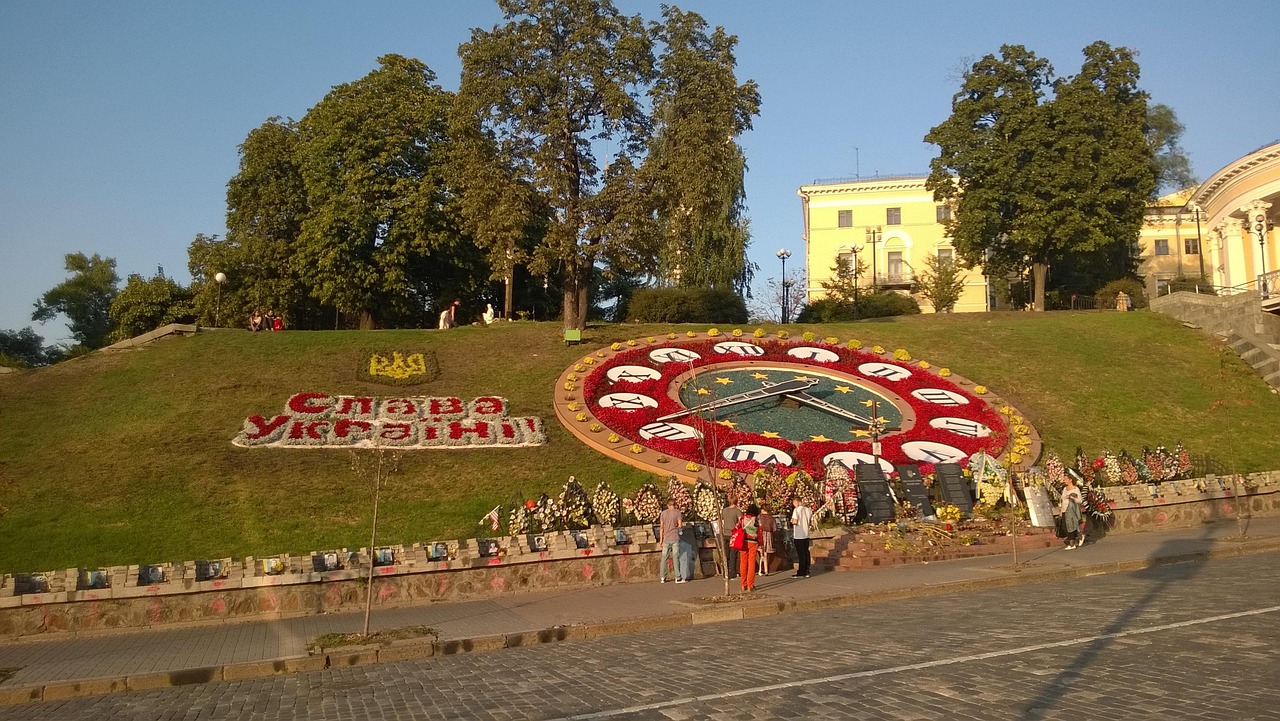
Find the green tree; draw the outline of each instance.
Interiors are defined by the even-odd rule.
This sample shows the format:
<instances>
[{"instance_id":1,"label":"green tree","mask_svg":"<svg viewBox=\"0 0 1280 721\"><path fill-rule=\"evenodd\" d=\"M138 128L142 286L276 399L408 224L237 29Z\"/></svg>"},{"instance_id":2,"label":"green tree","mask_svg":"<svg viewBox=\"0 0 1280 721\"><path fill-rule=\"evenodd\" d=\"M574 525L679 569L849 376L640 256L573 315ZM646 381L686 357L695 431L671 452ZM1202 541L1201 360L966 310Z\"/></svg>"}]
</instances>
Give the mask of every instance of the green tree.
<instances>
[{"instance_id":1,"label":"green tree","mask_svg":"<svg viewBox=\"0 0 1280 721\"><path fill-rule=\"evenodd\" d=\"M300 268L295 263L302 223L309 209L300 163L300 144L297 124L292 120L273 117L251 131L239 148L239 170L227 185L227 233L223 250L231 255L219 270L227 273L237 292L229 299L224 288L224 306L237 317L246 315L256 308L262 310L275 309L290 318L292 328L311 324L303 319L313 307L308 303L309 289L302 281Z\"/></svg>"},{"instance_id":2,"label":"green tree","mask_svg":"<svg viewBox=\"0 0 1280 721\"><path fill-rule=\"evenodd\" d=\"M134 337L171 323L187 323L195 319L195 310L191 292L160 271L150 279L144 279L140 274L130 274L125 286L112 301L109 313L114 327L111 336L111 340L118 341Z\"/></svg>"},{"instance_id":3,"label":"green tree","mask_svg":"<svg viewBox=\"0 0 1280 721\"><path fill-rule=\"evenodd\" d=\"M56 347L45 347L43 339L30 326L18 331L0 330L0 365L16 367L42 366L56 361L61 354Z\"/></svg>"},{"instance_id":4,"label":"green tree","mask_svg":"<svg viewBox=\"0 0 1280 721\"><path fill-rule=\"evenodd\" d=\"M735 75L737 38L720 27L710 30L701 15L664 5L663 22L652 24L653 38L664 46L658 62L658 76L650 91L654 129L642 169L643 183L655 205L659 235L658 274L683 286L732 288L744 295L755 268L746 260L750 236L744 216L746 156L736 139L752 127L752 118L759 114L761 99L756 82L738 83Z\"/></svg>"},{"instance_id":5,"label":"green tree","mask_svg":"<svg viewBox=\"0 0 1280 721\"><path fill-rule=\"evenodd\" d=\"M927 183L938 201L951 201L957 208L948 229L962 263L982 266L991 275L1031 265L1036 310L1043 310L1048 267L1068 253L1101 252L1102 257L1126 257L1139 232L1146 201L1155 189L1153 153L1146 137L1147 95L1137 87L1139 69L1131 51L1097 42L1084 49L1085 60L1079 75L1055 80L1051 64L1021 46L1002 46L1000 58L989 55L974 63L964 76L963 88L953 97L952 115L924 138L940 147Z\"/></svg>"},{"instance_id":6,"label":"green tree","mask_svg":"<svg viewBox=\"0 0 1280 721\"><path fill-rule=\"evenodd\" d=\"M1187 188L1197 183L1190 161L1180 143L1185 127L1177 118L1173 109L1163 104L1149 105L1145 134L1152 150L1157 180L1155 194Z\"/></svg>"},{"instance_id":7,"label":"green tree","mask_svg":"<svg viewBox=\"0 0 1280 721\"><path fill-rule=\"evenodd\" d=\"M866 262L859 258L855 266L851 258L843 255L837 257L836 265L831 268L831 275L829 279L820 281L820 285L824 289L826 297L831 298L841 303L855 303L863 293L869 289L864 289L859 280L866 272Z\"/></svg>"},{"instance_id":8,"label":"green tree","mask_svg":"<svg viewBox=\"0 0 1280 721\"><path fill-rule=\"evenodd\" d=\"M112 258L103 258L96 254L87 258L82 252L65 255L65 269L72 276L45 293L35 305L32 320L43 323L59 315L67 316L69 329L76 342L89 350L104 346L111 329L109 309L118 289L119 278L116 273L116 261Z\"/></svg>"},{"instance_id":9,"label":"green tree","mask_svg":"<svg viewBox=\"0 0 1280 721\"><path fill-rule=\"evenodd\" d=\"M491 255L513 253L513 239L534 213L544 209L548 224L527 262L532 273L545 276L554 272L562 279L564 327L583 328L589 304L588 294L595 266L607 246L635 244L638 223L615 224L616 216L603 213L595 201L602 185L634 183L634 173L620 171L606 178L592 143L616 143L619 157L634 158L640 151L647 132L647 119L638 96L638 87L650 79L654 70L651 42L640 17L623 17L608 0L497 0L506 22L489 30L476 29L459 51L463 68L459 93L459 113L465 112L476 126L458 141L468 144L468 167L488 165L488 172L470 171L466 179L469 194L483 185L489 198L514 187L528 189L515 198L510 228L475 236ZM617 232L599 232L611 224Z\"/></svg>"},{"instance_id":10,"label":"green tree","mask_svg":"<svg viewBox=\"0 0 1280 721\"><path fill-rule=\"evenodd\" d=\"M299 163L309 209L301 224L294 268L316 299L347 313L359 314L361 328L375 328L379 317L421 315L431 294L429 279L421 274L433 266L423 262L431 251L458 243L458 232L447 215L448 195L444 182L445 146L450 95L435 84L435 74L422 62L397 55L379 57L379 68L357 81L337 86L299 122Z\"/></svg>"},{"instance_id":11,"label":"green tree","mask_svg":"<svg viewBox=\"0 0 1280 721\"><path fill-rule=\"evenodd\" d=\"M951 312L960 298L964 288L964 277L958 264L952 259L943 259L935 255L928 255L924 261L926 268L914 279L912 292L920 295L931 304L935 311L939 313Z\"/></svg>"}]
</instances>

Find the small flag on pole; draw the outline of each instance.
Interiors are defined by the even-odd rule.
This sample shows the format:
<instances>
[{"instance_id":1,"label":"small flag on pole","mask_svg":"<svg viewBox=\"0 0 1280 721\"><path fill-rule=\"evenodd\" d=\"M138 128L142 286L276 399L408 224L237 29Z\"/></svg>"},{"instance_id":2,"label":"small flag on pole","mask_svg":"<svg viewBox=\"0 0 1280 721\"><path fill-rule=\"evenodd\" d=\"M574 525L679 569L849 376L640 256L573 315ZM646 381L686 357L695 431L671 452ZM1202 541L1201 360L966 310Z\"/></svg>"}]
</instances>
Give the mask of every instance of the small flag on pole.
<instances>
[{"instance_id":1,"label":"small flag on pole","mask_svg":"<svg viewBox=\"0 0 1280 721\"><path fill-rule=\"evenodd\" d=\"M495 531L499 529L500 518L499 513L500 509L500 505L495 507L479 521L477 525L483 526L487 520L490 523L491 529Z\"/></svg>"}]
</instances>

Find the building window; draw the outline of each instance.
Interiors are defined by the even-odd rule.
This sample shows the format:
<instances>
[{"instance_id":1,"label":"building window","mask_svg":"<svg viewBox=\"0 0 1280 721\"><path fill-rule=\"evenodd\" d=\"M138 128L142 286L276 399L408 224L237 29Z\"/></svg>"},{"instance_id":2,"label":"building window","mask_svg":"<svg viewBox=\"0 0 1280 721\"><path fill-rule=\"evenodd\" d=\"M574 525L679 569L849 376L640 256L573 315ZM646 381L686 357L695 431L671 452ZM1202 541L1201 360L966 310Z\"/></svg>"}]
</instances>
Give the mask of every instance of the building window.
<instances>
[{"instance_id":1,"label":"building window","mask_svg":"<svg viewBox=\"0 0 1280 721\"><path fill-rule=\"evenodd\" d=\"M951 248L939 248L937 253L939 264L946 263L954 263L954 250Z\"/></svg>"},{"instance_id":2,"label":"building window","mask_svg":"<svg viewBox=\"0 0 1280 721\"><path fill-rule=\"evenodd\" d=\"M836 260L837 262L837 268L847 268L852 269L852 253L847 251L842 251L838 253Z\"/></svg>"},{"instance_id":3,"label":"building window","mask_svg":"<svg viewBox=\"0 0 1280 721\"><path fill-rule=\"evenodd\" d=\"M1155 242L1155 255L1160 256L1165 256L1169 255L1169 244L1167 239L1157 239Z\"/></svg>"},{"instance_id":4,"label":"building window","mask_svg":"<svg viewBox=\"0 0 1280 721\"><path fill-rule=\"evenodd\" d=\"M902 252L898 251L887 252L888 269L887 273L888 277L888 283L903 282L903 263Z\"/></svg>"},{"instance_id":5,"label":"building window","mask_svg":"<svg viewBox=\"0 0 1280 721\"><path fill-rule=\"evenodd\" d=\"M886 225L901 225L901 208L897 207L886 209Z\"/></svg>"},{"instance_id":6,"label":"building window","mask_svg":"<svg viewBox=\"0 0 1280 721\"><path fill-rule=\"evenodd\" d=\"M1187 255L1198 255L1200 252L1200 246L1199 239L1184 239L1184 253Z\"/></svg>"},{"instance_id":7,"label":"building window","mask_svg":"<svg viewBox=\"0 0 1280 721\"><path fill-rule=\"evenodd\" d=\"M952 210L950 205L938 205L936 208L936 223L943 224L952 220Z\"/></svg>"},{"instance_id":8,"label":"building window","mask_svg":"<svg viewBox=\"0 0 1280 721\"><path fill-rule=\"evenodd\" d=\"M853 227L852 210L838 210L838 228L849 228Z\"/></svg>"}]
</instances>

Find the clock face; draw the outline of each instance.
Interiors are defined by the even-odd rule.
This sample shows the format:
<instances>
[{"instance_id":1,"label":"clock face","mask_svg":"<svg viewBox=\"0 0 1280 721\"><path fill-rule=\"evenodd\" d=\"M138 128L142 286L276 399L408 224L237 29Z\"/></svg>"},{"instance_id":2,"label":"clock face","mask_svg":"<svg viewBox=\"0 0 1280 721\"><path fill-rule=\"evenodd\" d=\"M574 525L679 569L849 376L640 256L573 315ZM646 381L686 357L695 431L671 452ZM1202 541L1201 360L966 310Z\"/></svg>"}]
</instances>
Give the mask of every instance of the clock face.
<instances>
[{"instance_id":1,"label":"clock face","mask_svg":"<svg viewBox=\"0 0 1280 721\"><path fill-rule=\"evenodd\" d=\"M633 340L587 356L561 375L556 414L576 436L615 458L660 474L690 477L709 467L751 472L765 464L803 470L821 478L829 464L879 463L888 472L897 464L964 462L979 449L997 457L1009 450L1031 462L1039 453L1039 437L1013 408L971 382L925 363L832 344L774 339L698 337Z\"/></svg>"}]
</instances>

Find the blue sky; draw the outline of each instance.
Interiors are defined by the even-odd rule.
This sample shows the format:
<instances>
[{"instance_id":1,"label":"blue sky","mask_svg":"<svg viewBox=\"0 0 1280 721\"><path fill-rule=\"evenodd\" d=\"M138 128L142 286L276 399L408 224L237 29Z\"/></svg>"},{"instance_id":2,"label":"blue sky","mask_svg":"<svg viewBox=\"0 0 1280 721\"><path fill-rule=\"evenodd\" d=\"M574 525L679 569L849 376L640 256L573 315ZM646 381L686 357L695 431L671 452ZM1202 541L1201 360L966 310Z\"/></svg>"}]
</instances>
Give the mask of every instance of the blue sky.
<instances>
[{"instance_id":1,"label":"blue sky","mask_svg":"<svg viewBox=\"0 0 1280 721\"><path fill-rule=\"evenodd\" d=\"M301 117L334 85L363 77L382 54L397 53L422 59L446 89L457 89L459 66L456 50L474 27L489 27L501 20L495 4L484 0L356 3L321 2L111 3L11 0L0 5L0 329L34 328L49 342L66 340L65 326L31 324L32 303L64 278L63 256L71 251L117 258L119 275L155 273L157 266L186 283L186 248L196 233L224 234L226 183L237 168L237 144L268 116ZM1183 143L1201 180L1238 157L1280 138L1280 48L1263 29L1275 8L1265 0L1154 3L1117 1L1027 2L840 2L701 0L675 3L740 36L738 78L758 81L764 103L754 131L742 138L750 166L746 187L753 234L751 258L761 265L757 285L779 273L777 249L803 250L798 187L817 178L924 172L935 150L921 138L947 116L961 67L1005 43L1022 44L1050 60L1063 76L1080 68L1080 50L1097 39L1139 50L1144 90L1174 109L1187 128ZM659 3L619 0L621 10L658 19Z\"/></svg>"}]
</instances>

